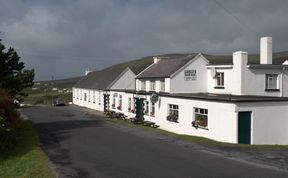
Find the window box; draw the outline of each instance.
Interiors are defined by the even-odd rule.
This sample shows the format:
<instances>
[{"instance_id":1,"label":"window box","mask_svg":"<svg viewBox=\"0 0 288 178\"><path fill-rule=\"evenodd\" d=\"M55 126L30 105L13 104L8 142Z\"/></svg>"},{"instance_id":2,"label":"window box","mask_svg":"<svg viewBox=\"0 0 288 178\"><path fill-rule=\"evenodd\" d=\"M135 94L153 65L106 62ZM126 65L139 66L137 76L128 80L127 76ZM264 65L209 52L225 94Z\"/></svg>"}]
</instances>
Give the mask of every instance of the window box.
<instances>
[{"instance_id":1,"label":"window box","mask_svg":"<svg viewBox=\"0 0 288 178\"><path fill-rule=\"evenodd\" d=\"M215 86L214 89L224 89L224 86Z\"/></svg>"},{"instance_id":2,"label":"window box","mask_svg":"<svg viewBox=\"0 0 288 178\"><path fill-rule=\"evenodd\" d=\"M280 92L280 89L265 89L266 92Z\"/></svg>"},{"instance_id":3,"label":"window box","mask_svg":"<svg viewBox=\"0 0 288 178\"><path fill-rule=\"evenodd\" d=\"M178 123L178 116L176 115L169 115L165 118L169 121L170 121Z\"/></svg>"}]
</instances>

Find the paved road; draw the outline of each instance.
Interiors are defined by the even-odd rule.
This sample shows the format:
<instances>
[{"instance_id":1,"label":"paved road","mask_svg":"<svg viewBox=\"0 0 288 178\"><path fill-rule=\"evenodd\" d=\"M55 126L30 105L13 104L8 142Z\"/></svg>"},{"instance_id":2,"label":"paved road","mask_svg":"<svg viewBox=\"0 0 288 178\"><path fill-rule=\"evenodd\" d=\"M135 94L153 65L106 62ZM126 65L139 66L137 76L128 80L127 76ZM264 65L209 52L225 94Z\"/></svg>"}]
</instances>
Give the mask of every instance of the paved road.
<instances>
[{"instance_id":1,"label":"paved road","mask_svg":"<svg viewBox=\"0 0 288 178\"><path fill-rule=\"evenodd\" d=\"M174 141L153 133L117 125L104 119L100 116L92 114L90 110L79 108L75 106L70 106L66 107L35 107L25 108L21 110L23 114L33 121L37 130L42 145L51 162L58 177L98 177L102 178L109 177L163 177L167 178L172 177L178 178L185 177L260 177L288 177L287 172L283 172L272 168L259 166L229 159L204 151L199 147L183 143L179 144Z\"/></svg>"}]
</instances>

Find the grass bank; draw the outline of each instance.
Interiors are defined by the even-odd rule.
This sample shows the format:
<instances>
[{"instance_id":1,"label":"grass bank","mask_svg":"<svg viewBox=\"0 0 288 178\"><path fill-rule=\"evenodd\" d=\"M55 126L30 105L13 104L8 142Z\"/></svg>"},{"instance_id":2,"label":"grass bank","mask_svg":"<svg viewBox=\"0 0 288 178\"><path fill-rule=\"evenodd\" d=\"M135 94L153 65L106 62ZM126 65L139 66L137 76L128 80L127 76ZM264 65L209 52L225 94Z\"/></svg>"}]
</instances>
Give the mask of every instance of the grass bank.
<instances>
[{"instance_id":1,"label":"grass bank","mask_svg":"<svg viewBox=\"0 0 288 178\"><path fill-rule=\"evenodd\" d=\"M119 124L127 126L141 129L152 132L159 133L165 135L170 136L174 138L191 142L205 146L223 147L228 148L232 148L230 149L237 148L243 148L260 149L279 150L286 150L288 149L288 145L253 145L239 144L235 144L220 142L206 138L202 137L192 136L185 135L181 135L167 131L157 128L157 129L141 125L137 125L133 124L133 123L118 119L109 119L109 121Z\"/></svg>"},{"instance_id":2,"label":"grass bank","mask_svg":"<svg viewBox=\"0 0 288 178\"><path fill-rule=\"evenodd\" d=\"M54 176L51 170L48 165L48 161L46 156L41 149L38 144L38 138L36 133L31 124L27 121L20 121L17 129L15 135L17 139L15 145L11 148L4 150L0 151L0 177L11 178L53 178Z\"/></svg>"}]
</instances>

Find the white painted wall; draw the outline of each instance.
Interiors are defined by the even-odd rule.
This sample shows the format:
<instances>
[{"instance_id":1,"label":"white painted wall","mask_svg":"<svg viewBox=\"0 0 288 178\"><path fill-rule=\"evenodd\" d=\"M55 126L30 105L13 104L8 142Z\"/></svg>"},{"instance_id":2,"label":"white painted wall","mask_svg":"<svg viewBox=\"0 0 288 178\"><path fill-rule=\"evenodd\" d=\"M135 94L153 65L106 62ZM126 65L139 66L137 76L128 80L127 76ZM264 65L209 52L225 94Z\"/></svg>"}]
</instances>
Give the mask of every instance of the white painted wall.
<instances>
[{"instance_id":1,"label":"white painted wall","mask_svg":"<svg viewBox=\"0 0 288 178\"><path fill-rule=\"evenodd\" d=\"M283 144L288 145L288 131L287 127L288 123L288 102L258 102L256 103L241 103L237 104L237 111L252 111L252 144Z\"/></svg>"},{"instance_id":2,"label":"white painted wall","mask_svg":"<svg viewBox=\"0 0 288 178\"><path fill-rule=\"evenodd\" d=\"M108 88L113 89L127 89L132 90L130 89L135 89L135 79L136 75L129 69L127 69L120 77L116 79L115 83Z\"/></svg>"},{"instance_id":3,"label":"white painted wall","mask_svg":"<svg viewBox=\"0 0 288 178\"><path fill-rule=\"evenodd\" d=\"M203 92L207 92L207 71L206 66L207 64L206 59L205 59L201 56L198 57L198 58L180 72L171 78L170 82L167 82L167 88L170 88L170 92L173 93L184 93ZM185 81L184 78L184 71L187 70L196 70L197 72L197 79L195 80L189 81Z\"/></svg>"},{"instance_id":4,"label":"white painted wall","mask_svg":"<svg viewBox=\"0 0 288 178\"><path fill-rule=\"evenodd\" d=\"M73 88L73 93L75 90L76 94L74 98L73 96L73 104L88 108L97 110L102 111L104 111L103 100L104 100L103 91L99 90L91 90L79 88ZM85 92L87 95L87 99L85 102L84 99ZM96 102L93 102L93 98L95 97L95 101ZM89 98L89 90L90 92L90 101ZM77 96L77 91L78 93L78 99ZM99 96L100 98L100 103L99 100ZM95 96L94 97L94 92L95 94Z\"/></svg>"}]
</instances>

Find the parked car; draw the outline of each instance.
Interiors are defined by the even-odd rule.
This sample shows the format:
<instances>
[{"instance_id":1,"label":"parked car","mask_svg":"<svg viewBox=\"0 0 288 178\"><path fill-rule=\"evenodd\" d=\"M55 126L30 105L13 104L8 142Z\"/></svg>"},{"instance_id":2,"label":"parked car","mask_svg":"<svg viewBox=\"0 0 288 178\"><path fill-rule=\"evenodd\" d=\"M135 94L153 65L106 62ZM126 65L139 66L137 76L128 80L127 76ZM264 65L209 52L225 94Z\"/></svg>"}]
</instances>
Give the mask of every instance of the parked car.
<instances>
[{"instance_id":1,"label":"parked car","mask_svg":"<svg viewBox=\"0 0 288 178\"><path fill-rule=\"evenodd\" d=\"M54 102L54 106L66 106L66 104L65 100L61 98L57 98Z\"/></svg>"}]
</instances>

